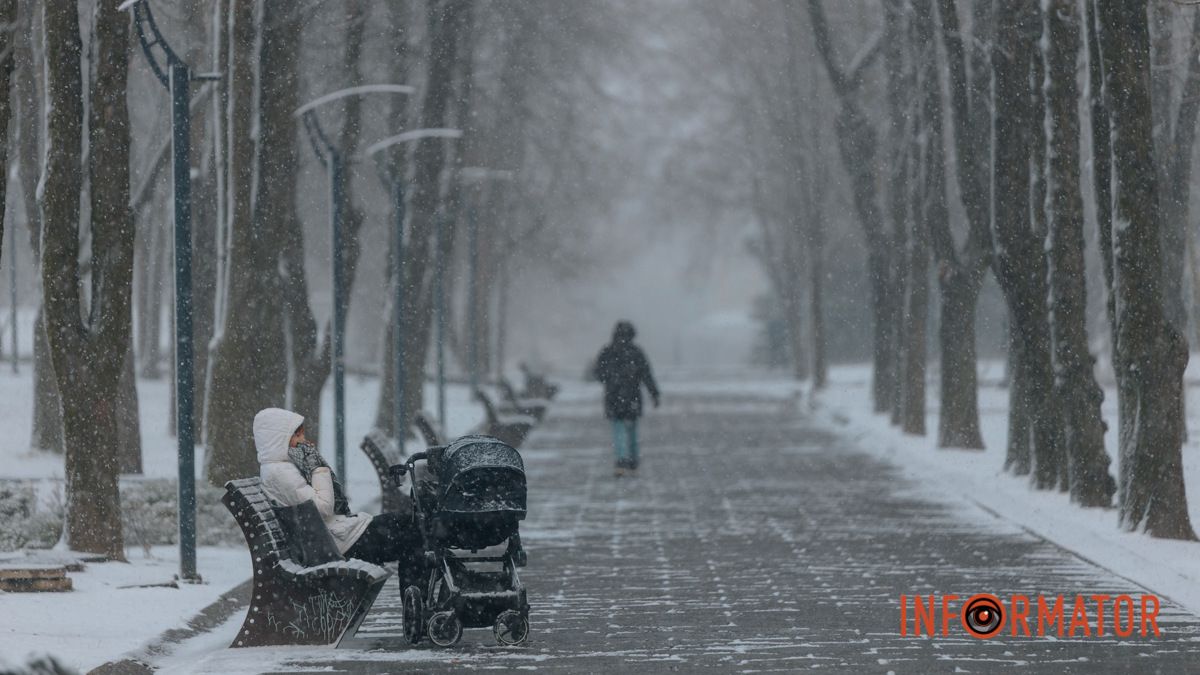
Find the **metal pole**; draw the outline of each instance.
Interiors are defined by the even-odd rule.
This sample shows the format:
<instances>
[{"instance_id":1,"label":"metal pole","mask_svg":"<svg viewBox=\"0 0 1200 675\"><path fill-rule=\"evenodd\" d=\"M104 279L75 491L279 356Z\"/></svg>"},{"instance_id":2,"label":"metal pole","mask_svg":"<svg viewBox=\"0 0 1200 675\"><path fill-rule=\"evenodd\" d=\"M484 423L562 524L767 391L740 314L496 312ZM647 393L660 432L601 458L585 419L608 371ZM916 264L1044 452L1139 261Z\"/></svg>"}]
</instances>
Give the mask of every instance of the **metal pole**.
<instances>
[{"instance_id":1,"label":"metal pole","mask_svg":"<svg viewBox=\"0 0 1200 675\"><path fill-rule=\"evenodd\" d=\"M172 150L174 203L176 385L176 413L178 446L180 561L180 577L186 580L198 580L196 565L196 518L193 410L193 353L191 244L190 165L190 99L189 88L190 72L187 66L173 60L170 64L170 90L172 102Z\"/></svg>"},{"instance_id":2,"label":"metal pole","mask_svg":"<svg viewBox=\"0 0 1200 675\"><path fill-rule=\"evenodd\" d=\"M343 164L339 153L331 149L329 167L331 198L330 212L331 224L333 303L333 326L332 335L335 429L335 460L336 470L344 484L346 480L345 447L345 382L344 345L347 302L344 278L345 274L342 248L342 231L344 188Z\"/></svg>"},{"instance_id":3,"label":"metal pole","mask_svg":"<svg viewBox=\"0 0 1200 675\"><path fill-rule=\"evenodd\" d=\"M393 334L394 360L394 390L393 413L395 436L398 450L401 457L405 456L405 428L404 424L405 396L404 339L402 329L404 306L404 237L403 227L405 216L404 192L401 178L395 176L393 189L395 222L395 231L393 248L394 264Z\"/></svg>"},{"instance_id":4,"label":"metal pole","mask_svg":"<svg viewBox=\"0 0 1200 675\"><path fill-rule=\"evenodd\" d=\"M12 372L17 375L19 371L18 361L19 357L17 320L18 320L17 302L18 298L17 285L17 265L16 246L17 236L15 228L9 228L11 232L9 247L10 287L11 337L12 359Z\"/></svg>"},{"instance_id":5,"label":"metal pole","mask_svg":"<svg viewBox=\"0 0 1200 675\"><path fill-rule=\"evenodd\" d=\"M499 296L498 300L496 368L496 377L498 381L504 377L504 368L507 332L508 287L509 279L506 263L502 257L498 272L500 276L498 286Z\"/></svg>"},{"instance_id":6,"label":"metal pole","mask_svg":"<svg viewBox=\"0 0 1200 675\"><path fill-rule=\"evenodd\" d=\"M473 199L468 209L468 346L468 365L472 394L479 384L478 367L477 305L478 226L477 209Z\"/></svg>"},{"instance_id":7,"label":"metal pole","mask_svg":"<svg viewBox=\"0 0 1200 675\"><path fill-rule=\"evenodd\" d=\"M446 218L440 210L438 215L436 235L435 302L437 337L436 345L437 397L438 419L444 434L449 427L446 420L445 371L446 305L444 278L446 266L445 233Z\"/></svg>"}]
</instances>

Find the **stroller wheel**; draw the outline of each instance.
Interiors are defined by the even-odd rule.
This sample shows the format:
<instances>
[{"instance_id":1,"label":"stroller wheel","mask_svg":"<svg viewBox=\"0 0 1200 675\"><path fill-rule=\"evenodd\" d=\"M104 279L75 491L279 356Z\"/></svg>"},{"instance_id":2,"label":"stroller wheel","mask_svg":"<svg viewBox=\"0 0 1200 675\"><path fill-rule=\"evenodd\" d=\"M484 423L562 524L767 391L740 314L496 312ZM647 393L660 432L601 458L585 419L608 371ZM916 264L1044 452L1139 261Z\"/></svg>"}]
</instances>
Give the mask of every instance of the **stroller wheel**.
<instances>
[{"instance_id":1,"label":"stroller wheel","mask_svg":"<svg viewBox=\"0 0 1200 675\"><path fill-rule=\"evenodd\" d=\"M434 614L430 617L428 625L428 634L431 641L436 645L442 647L448 647L454 645L461 639L463 631L462 622L453 611L442 611Z\"/></svg>"},{"instance_id":2,"label":"stroller wheel","mask_svg":"<svg viewBox=\"0 0 1200 675\"><path fill-rule=\"evenodd\" d=\"M423 602L419 588L415 586L409 586L403 591L402 618L404 636L410 644L416 644L421 640L423 631Z\"/></svg>"},{"instance_id":3,"label":"stroller wheel","mask_svg":"<svg viewBox=\"0 0 1200 675\"><path fill-rule=\"evenodd\" d=\"M500 645L509 646L519 645L525 642L529 633L529 622L526 616L515 610L507 610L498 614L493 627L494 636Z\"/></svg>"}]
</instances>

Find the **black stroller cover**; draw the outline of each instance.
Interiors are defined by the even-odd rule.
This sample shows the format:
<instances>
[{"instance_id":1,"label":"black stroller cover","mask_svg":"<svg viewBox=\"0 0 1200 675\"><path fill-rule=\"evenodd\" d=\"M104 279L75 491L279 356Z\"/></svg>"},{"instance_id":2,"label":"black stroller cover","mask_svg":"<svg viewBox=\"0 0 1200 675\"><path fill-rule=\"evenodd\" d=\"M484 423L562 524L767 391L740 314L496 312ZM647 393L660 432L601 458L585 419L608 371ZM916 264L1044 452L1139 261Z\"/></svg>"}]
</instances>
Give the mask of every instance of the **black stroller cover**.
<instances>
[{"instance_id":1,"label":"black stroller cover","mask_svg":"<svg viewBox=\"0 0 1200 675\"><path fill-rule=\"evenodd\" d=\"M527 505L526 480L522 459L516 450L492 437L482 436L465 436L453 442L434 457L430 467L437 480L434 503L427 506L442 526L437 533L443 544L454 548L477 549L499 544L518 532L518 521L525 519Z\"/></svg>"}]
</instances>

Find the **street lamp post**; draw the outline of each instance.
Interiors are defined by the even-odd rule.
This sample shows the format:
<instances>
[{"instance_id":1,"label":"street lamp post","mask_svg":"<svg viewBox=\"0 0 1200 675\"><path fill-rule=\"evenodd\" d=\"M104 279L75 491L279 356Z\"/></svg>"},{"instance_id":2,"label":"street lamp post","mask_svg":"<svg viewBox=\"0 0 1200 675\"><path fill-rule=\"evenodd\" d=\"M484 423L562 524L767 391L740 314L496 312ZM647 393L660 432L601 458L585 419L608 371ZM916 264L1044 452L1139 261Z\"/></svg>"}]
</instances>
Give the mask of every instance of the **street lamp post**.
<instances>
[{"instance_id":1,"label":"street lamp post","mask_svg":"<svg viewBox=\"0 0 1200 675\"><path fill-rule=\"evenodd\" d=\"M19 356L17 323L18 317L17 302L18 298L17 285L17 265L16 246L17 233L15 228L10 228L12 234L9 246L10 290L10 323L12 358L12 372L17 375L19 371L18 360Z\"/></svg>"},{"instance_id":2,"label":"street lamp post","mask_svg":"<svg viewBox=\"0 0 1200 675\"><path fill-rule=\"evenodd\" d=\"M345 454L345 325L348 308L348 291L345 287L345 277L342 230L345 205L345 163L340 149L325 134L316 113L319 106L351 96L376 93L410 94L415 90L408 85L378 84L346 88L315 99L297 109L294 114L302 118L312 149L318 160L328 171L330 195L330 221L332 272L332 366L334 385L335 467L339 476L346 477Z\"/></svg>"},{"instance_id":3,"label":"street lamp post","mask_svg":"<svg viewBox=\"0 0 1200 675\"><path fill-rule=\"evenodd\" d=\"M404 360L404 338L402 330L402 321L405 298L403 279L404 269L403 263L405 206L403 182L400 167L393 167L381 170L381 179L390 190L394 200L393 209L395 217L392 255L394 260L393 271L393 351L394 367L393 418L397 447L401 456L405 455L405 430L403 425L405 406L405 388L403 368ZM427 128L413 130L385 138L366 148L365 156L375 157L382 151L397 145L432 138L458 139L462 136L461 130L446 128Z\"/></svg>"},{"instance_id":4,"label":"street lamp post","mask_svg":"<svg viewBox=\"0 0 1200 675\"><path fill-rule=\"evenodd\" d=\"M220 80L220 74L195 75L169 46L157 26L147 0L127 0L120 8L133 10L137 35L145 56L156 77L170 93L172 116L172 165L175 269L176 413L178 452L179 531L180 535L180 579L199 582L196 566L196 548L195 449L193 421L194 397L193 367L194 359L192 316L192 285L190 139L190 80ZM155 46L161 51L162 63L154 51Z\"/></svg>"}]
</instances>

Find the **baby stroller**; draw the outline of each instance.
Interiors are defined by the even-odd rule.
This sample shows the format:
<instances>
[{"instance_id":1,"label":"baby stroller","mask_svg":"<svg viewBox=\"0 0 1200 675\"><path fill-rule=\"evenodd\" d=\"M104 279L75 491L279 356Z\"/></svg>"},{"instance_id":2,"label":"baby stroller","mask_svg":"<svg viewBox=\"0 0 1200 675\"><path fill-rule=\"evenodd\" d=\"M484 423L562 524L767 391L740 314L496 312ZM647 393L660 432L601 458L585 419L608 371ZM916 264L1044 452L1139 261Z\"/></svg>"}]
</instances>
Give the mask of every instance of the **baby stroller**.
<instances>
[{"instance_id":1,"label":"baby stroller","mask_svg":"<svg viewBox=\"0 0 1200 675\"><path fill-rule=\"evenodd\" d=\"M436 446L408 457L405 463L390 468L396 479L411 473L413 510L423 539L423 560L427 575L425 584L408 586L403 592L403 627L406 639L414 645L427 635L436 646L451 646L461 639L463 628L493 627L495 638L502 645L523 644L529 633L527 594L515 570L527 564L517 525L526 516L526 483L522 459L515 449L490 436L463 436L447 446ZM415 466L423 460L425 467Z\"/></svg>"}]
</instances>

